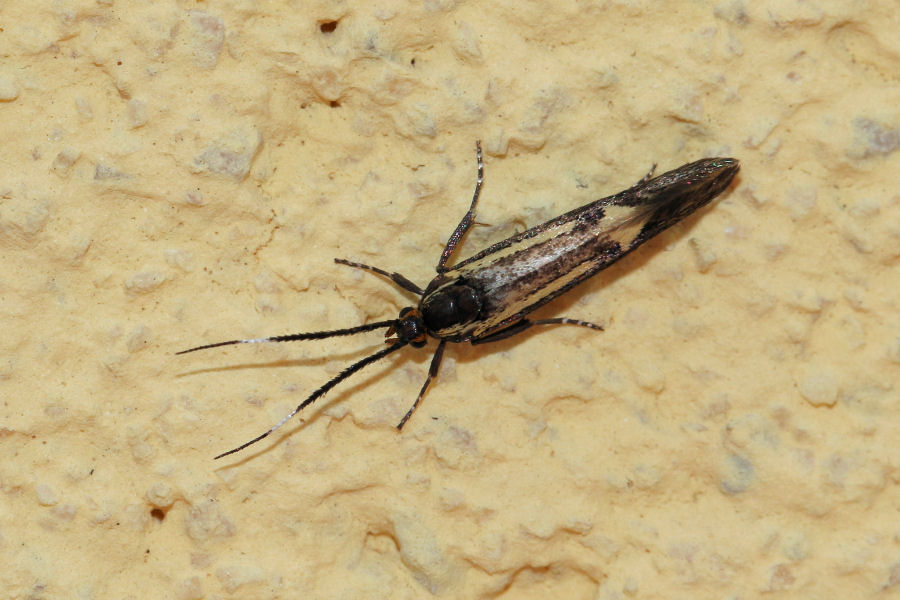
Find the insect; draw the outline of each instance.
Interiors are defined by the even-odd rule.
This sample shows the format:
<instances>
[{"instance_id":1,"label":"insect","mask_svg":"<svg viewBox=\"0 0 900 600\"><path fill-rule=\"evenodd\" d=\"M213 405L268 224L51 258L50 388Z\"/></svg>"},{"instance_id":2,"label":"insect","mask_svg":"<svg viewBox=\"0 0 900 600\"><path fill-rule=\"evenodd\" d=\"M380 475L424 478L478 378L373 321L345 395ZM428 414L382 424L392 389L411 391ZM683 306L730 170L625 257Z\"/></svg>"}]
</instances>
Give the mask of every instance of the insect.
<instances>
[{"instance_id":1,"label":"insect","mask_svg":"<svg viewBox=\"0 0 900 600\"><path fill-rule=\"evenodd\" d=\"M485 176L480 143L476 141L477 179L470 207L449 238L436 266L437 276L423 289L399 273L343 259L334 262L382 275L402 289L419 297L418 306L402 308L397 318L342 329L220 342L194 347L177 354L235 344L296 341L345 336L385 328L388 346L354 363L317 389L268 431L214 458L220 459L261 441L350 375L408 345L417 348L425 346L428 336L439 340L425 380L414 403L396 426L401 430L420 403L432 380L437 376L447 342L481 344L505 339L538 325L566 324L602 330L601 325L567 318L528 320L526 315L611 265L657 234L675 224L715 198L727 188L741 166L734 158L705 158L652 178L654 169L628 190L587 204L495 244L451 267L447 265L460 241L471 226Z\"/></svg>"}]
</instances>

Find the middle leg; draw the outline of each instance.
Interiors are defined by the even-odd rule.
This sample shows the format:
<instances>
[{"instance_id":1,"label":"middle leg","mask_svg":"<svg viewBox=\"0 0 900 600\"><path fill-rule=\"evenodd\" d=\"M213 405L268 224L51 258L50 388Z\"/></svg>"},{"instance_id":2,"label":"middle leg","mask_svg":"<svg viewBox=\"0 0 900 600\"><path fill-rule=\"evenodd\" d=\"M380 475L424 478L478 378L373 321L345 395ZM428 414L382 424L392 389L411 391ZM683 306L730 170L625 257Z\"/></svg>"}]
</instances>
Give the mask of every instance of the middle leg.
<instances>
[{"instance_id":1,"label":"middle leg","mask_svg":"<svg viewBox=\"0 0 900 600\"><path fill-rule=\"evenodd\" d=\"M484 168L480 141L476 141L477 171L477 179L472 201L469 209L451 235L442 253L436 268L437 273L442 273L448 270L446 265L461 239L471 226L474 221L475 210L482 186L484 174Z\"/></svg>"},{"instance_id":2,"label":"middle leg","mask_svg":"<svg viewBox=\"0 0 900 600\"><path fill-rule=\"evenodd\" d=\"M443 353L446 342L445 340L441 340L432 359L427 377L415 401L412 406L404 416L396 427L398 431L400 431L416 409L430 384L433 379L437 376L442 358Z\"/></svg>"}]
</instances>

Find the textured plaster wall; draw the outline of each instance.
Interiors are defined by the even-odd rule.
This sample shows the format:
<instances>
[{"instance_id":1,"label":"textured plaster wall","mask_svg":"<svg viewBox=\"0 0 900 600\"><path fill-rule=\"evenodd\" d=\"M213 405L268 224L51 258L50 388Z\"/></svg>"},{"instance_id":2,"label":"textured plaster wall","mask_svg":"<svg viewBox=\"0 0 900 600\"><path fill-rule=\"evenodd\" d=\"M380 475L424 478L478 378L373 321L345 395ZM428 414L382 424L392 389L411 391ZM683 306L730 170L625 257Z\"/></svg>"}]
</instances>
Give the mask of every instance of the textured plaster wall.
<instances>
[{"instance_id":1,"label":"textured plaster wall","mask_svg":"<svg viewBox=\"0 0 900 600\"><path fill-rule=\"evenodd\" d=\"M4 1L0 11L0 587L12 599L241 598L884 598L900 593L900 316L900 22L895 1L524 2L410 1L342 2ZM379 334L287 345L240 346L175 357L177 349L225 339L343 327L392 317L413 300L376 277L332 263L334 256L369 262L427 284L443 244L469 202L474 182L474 140L483 139L487 173L478 219L459 256L635 182L656 162L660 172L704 156L736 156L744 166L734 186L715 203L538 314L601 321L605 333L565 327L535 332L488 347L450 346L439 379L401 435L393 429L425 379L430 353L408 349L357 375L260 445L215 463L216 455L266 430L322 382L382 344Z\"/></svg>"}]
</instances>

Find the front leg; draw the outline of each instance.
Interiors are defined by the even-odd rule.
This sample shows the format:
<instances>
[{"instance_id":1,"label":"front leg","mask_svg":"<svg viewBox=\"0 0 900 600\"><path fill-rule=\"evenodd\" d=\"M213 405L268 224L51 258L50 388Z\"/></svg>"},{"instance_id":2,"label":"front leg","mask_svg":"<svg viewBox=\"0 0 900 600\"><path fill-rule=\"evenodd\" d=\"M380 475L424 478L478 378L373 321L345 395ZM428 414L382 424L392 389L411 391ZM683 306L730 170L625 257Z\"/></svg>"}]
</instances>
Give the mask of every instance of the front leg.
<instances>
[{"instance_id":1,"label":"front leg","mask_svg":"<svg viewBox=\"0 0 900 600\"><path fill-rule=\"evenodd\" d=\"M475 210L476 205L479 198L483 182L484 170L480 141L476 141L477 171L477 179L472 201L469 209L451 235L442 253L436 268L437 273L442 273L448 270L446 264L462 238L471 226L474 220Z\"/></svg>"},{"instance_id":2,"label":"front leg","mask_svg":"<svg viewBox=\"0 0 900 600\"><path fill-rule=\"evenodd\" d=\"M373 272L388 278L398 286L419 296L423 295L423 290L404 276L395 272L391 273L379 268L343 259L334 259L337 264L341 264Z\"/></svg>"},{"instance_id":3,"label":"front leg","mask_svg":"<svg viewBox=\"0 0 900 600\"><path fill-rule=\"evenodd\" d=\"M399 432L402 429L420 403L431 382L438 374L446 342L445 340L441 340L439 343L431 362L427 377L414 403L401 420L396 427Z\"/></svg>"}]
</instances>

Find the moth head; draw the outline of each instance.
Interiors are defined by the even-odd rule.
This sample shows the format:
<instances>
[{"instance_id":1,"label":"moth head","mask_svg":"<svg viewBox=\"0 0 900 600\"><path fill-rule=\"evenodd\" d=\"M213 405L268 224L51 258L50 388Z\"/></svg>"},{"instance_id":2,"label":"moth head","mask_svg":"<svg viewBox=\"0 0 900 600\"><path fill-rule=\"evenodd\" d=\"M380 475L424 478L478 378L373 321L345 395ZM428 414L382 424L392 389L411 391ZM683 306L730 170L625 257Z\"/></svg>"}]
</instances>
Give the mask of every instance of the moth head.
<instances>
[{"instance_id":1,"label":"moth head","mask_svg":"<svg viewBox=\"0 0 900 600\"><path fill-rule=\"evenodd\" d=\"M429 331L440 332L446 335L455 332L476 319L481 309L481 303L477 292L470 286L457 282L439 288L427 294L423 299L420 306L424 322Z\"/></svg>"},{"instance_id":2,"label":"moth head","mask_svg":"<svg viewBox=\"0 0 900 600\"><path fill-rule=\"evenodd\" d=\"M398 342L407 343L414 347L421 347L425 345L426 341L426 332L422 317L418 310L412 307L404 307L400 312L397 320L390 326L385 334L387 338L386 343L394 344Z\"/></svg>"}]
</instances>

